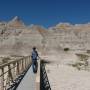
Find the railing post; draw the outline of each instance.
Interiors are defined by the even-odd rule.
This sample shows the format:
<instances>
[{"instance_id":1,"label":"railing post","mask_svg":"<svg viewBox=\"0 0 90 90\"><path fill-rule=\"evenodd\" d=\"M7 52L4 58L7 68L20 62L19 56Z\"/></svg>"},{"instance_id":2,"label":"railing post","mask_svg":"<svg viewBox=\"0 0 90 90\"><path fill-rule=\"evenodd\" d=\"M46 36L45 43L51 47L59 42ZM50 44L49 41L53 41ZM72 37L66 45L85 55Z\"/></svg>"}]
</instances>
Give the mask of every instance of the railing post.
<instances>
[{"instance_id":1,"label":"railing post","mask_svg":"<svg viewBox=\"0 0 90 90\"><path fill-rule=\"evenodd\" d=\"M13 80L13 78L10 66L10 63L8 66L8 70L9 82L10 85L10 78L12 82Z\"/></svg>"},{"instance_id":2,"label":"railing post","mask_svg":"<svg viewBox=\"0 0 90 90\"><path fill-rule=\"evenodd\" d=\"M23 58L23 63L24 69L25 71L25 58Z\"/></svg>"},{"instance_id":3,"label":"railing post","mask_svg":"<svg viewBox=\"0 0 90 90\"><path fill-rule=\"evenodd\" d=\"M17 75L19 75L19 62L17 60Z\"/></svg>"},{"instance_id":4,"label":"railing post","mask_svg":"<svg viewBox=\"0 0 90 90\"><path fill-rule=\"evenodd\" d=\"M1 76L2 74L1 79L1 90L4 90L4 68L1 68Z\"/></svg>"},{"instance_id":5,"label":"railing post","mask_svg":"<svg viewBox=\"0 0 90 90\"><path fill-rule=\"evenodd\" d=\"M12 75L13 75L13 79L17 78L16 77L16 69L15 71L16 67L15 69L16 61L14 64L13 62L13 67L14 67Z\"/></svg>"},{"instance_id":6,"label":"railing post","mask_svg":"<svg viewBox=\"0 0 90 90\"><path fill-rule=\"evenodd\" d=\"M23 64L24 62L22 58L22 70L24 70L24 65Z\"/></svg>"},{"instance_id":7,"label":"railing post","mask_svg":"<svg viewBox=\"0 0 90 90\"><path fill-rule=\"evenodd\" d=\"M32 60L30 55L29 57L29 64L33 65L32 64Z\"/></svg>"},{"instance_id":8,"label":"railing post","mask_svg":"<svg viewBox=\"0 0 90 90\"><path fill-rule=\"evenodd\" d=\"M28 58L28 67L30 63L29 62L29 55Z\"/></svg>"},{"instance_id":9,"label":"railing post","mask_svg":"<svg viewBox=\"0 0 90 90\"><path fill-rule=\"evenodd\" d=\"M25 70L26 68L26 57L25 59Z\"/></svg>"},{"instance_id":10,"label":"railing post","mask_svg":"<svg viewBox=\"0 0 90 90\"><path fill-rule=\"evenodd\" d=\"M31 56L29 56L29 65L31 62Z\"/></svg>"},{"instance_id":11,"label":"railing post","mask_svg":"<svg viewBox=\"0 0 90 90\"><path fill-rule=\"evenodd\" d=\"M21 59L19 62L19 73L20 75L22 71L21 67L22 69L21 64Z\"/></svg>"}]
</instances>

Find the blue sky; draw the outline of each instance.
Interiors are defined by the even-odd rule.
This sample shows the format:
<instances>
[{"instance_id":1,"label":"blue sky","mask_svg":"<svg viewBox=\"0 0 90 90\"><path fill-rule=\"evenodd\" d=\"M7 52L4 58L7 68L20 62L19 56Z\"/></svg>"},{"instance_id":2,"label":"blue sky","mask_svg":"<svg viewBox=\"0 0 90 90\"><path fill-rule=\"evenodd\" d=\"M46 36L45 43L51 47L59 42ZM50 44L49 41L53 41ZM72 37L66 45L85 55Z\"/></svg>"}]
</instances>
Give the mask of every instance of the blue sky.
<instances>
[{"instance_id":1,"label":"blue sky","mask_svg":"<svg viewBox=\"0 0 90 90\"><path fill-rule=\"evenodd\" d=\"M15 16L19 16L26 24L32 24L43 25L41 26L47 27L55 25L59 23L60 22L69 22L74 24L75 23L85 23L90 22L90 0L0 0L0 20L4 20L9 21L11 19Z\"/></svg>"}]
</instances>

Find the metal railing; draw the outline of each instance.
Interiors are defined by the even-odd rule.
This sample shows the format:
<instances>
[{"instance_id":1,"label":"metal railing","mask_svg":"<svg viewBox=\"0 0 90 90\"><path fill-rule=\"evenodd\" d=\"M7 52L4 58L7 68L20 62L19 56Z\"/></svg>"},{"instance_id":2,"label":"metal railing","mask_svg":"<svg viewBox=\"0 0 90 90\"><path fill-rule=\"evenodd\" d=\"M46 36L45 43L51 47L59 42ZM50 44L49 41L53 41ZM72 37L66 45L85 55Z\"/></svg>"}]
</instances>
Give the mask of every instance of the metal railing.
<instances>
[{"instance_id":1,"label":"metal railing","mask_svg":"<svg viewBox=\"0 0 90 90\"><path fill-rule=\"evenodd\" d=\"M41 71L40 74L40 90L51 90L50 84L48 78L45 67L45 64L41 62L40 71Z\"/></svg>"},{"instance_id":2,"label":"metal railing","mask_svg":"<svg viewBox=\"0 0 90 90\"><path fill-rule=\"evenodd\" d=\"M30 56L26 56L24 57L23 57L19 59L13 60L7 63L5 63L1 65L0 66L0 90L16 90L14 89L10 89L10 86L11 88L13 84L15 86L17 81L18 84L18 82L17 78L22 79L20 78L21 74L22 76L26 73L24 72L28 70L27 69L31 66L31 57Z\"/></svg>"}]
</instances>

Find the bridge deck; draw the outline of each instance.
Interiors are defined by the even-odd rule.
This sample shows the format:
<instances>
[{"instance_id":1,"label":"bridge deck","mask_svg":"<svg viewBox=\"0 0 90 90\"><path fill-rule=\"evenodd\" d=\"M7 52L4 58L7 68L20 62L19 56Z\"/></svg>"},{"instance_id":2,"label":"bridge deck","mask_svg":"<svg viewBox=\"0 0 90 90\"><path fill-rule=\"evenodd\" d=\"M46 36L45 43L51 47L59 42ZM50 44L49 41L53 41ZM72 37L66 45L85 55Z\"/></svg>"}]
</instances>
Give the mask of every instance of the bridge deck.
<instances>
[{"instance_id":1,"label":"bridge deck","mask_svg":"<svg viewBox=\"0 0 90 90\"><path fill-rule=\"evenodd\" d=\"M21 82L16 90L35 90L35 84L36 74L33 73L32 68L31 66L28 71Z\"/></svg>"}]
</instances>

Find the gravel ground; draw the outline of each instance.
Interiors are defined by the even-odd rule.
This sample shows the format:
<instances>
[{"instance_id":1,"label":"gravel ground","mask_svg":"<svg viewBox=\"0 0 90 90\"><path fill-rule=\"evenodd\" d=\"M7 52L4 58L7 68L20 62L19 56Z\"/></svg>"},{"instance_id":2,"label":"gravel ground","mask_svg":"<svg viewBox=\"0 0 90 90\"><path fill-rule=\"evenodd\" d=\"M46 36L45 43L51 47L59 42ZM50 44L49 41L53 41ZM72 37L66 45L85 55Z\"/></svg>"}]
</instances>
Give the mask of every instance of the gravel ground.
<instances>
[{"instance_id":1,"label":"gravel ground","mask_svg":"<svg viewBox=\"0 0 90 90\"><path fill-rule=\"evenodd\" d=\"M68 65L69 63L73 63L77 61L77 59L76 55L75 55L72 53L62 53L59 55L51 55L44 57L46 56L42 57L46 60L50 61L52 63L47 64L46 67L47 73L51 87L52 90L90 90L90 72L88 71L80 70L80 71L73 67Z\"/></svg>"}]
</instances>

